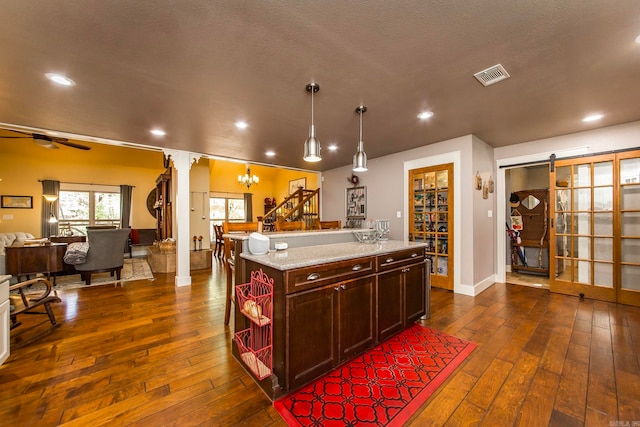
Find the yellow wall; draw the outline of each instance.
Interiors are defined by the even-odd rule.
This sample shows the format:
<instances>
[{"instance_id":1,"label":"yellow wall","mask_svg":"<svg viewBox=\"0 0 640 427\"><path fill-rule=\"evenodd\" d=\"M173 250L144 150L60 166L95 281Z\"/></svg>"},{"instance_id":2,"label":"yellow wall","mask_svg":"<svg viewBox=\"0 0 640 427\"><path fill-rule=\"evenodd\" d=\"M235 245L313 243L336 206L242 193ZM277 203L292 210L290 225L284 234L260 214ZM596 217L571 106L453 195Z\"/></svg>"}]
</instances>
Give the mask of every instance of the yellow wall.
<instances>
[{"instance_id":1,"label":"yellow wall","mask_svg":"<svg viewBox=\"0 0 640 427\"><path fill-rule=\"evenodd\" d=\"M150 151L88 143L84 144L93 147L89 152L62 146L58 150L46 149L38 146L29 139L0 140L0 195L21 195L33 197L33 209L0 209L0 232L24 231L41 237L40 220L43 200L41 180L48 179L75 183L117 185L125 184L134 186L132 198L132 228L155 228L155 219L146 208L147 195L155 188L155 179L164 170L162 153ZM13 220L6 217L13 216Z\"/></svg>"},{"instance_id":2,"label":"yellow wall","mask_svg":"<svg viewBox=\"0 0 640 427\"><path fill-rule=\"evenodd\" d=\"M40 221L43 198L41 180L48 179L74 183L113 185L125 184L134 186L132 205L132 228L156 228L155 218L146 209L146 200L149 193L155 189L155 180L164 170L162 153L153 151L83 142L92 149L85 151L62 146L56 150L42 148L29 139L0 139L0 195L33 196L33 209L0 209L0 232L24 231L37 236L41 236ZM275 198L279 204L288 194L289 181L306 177L306 189L318 189L319 174L265 166L251 165L251 172L260 178L259 184L251 186L248 190L237 182L238 175L245 173L247 165L220 160L200 160L196 180L191 179L192 191L206 191L206 172L204 182L201 169L208 162L209 192L240 194L248 191L253 194L253 220L264 214L264 198ZM208 219L196 229L198 235L205 235L205 223L208 231Z\"/></svg>"},{"instance_id":3,"label":"yellow wall","mask_svg":"<svg viewBox=\"0 0 640 427\"><path fill-rule=\"evenodd\" d=\"M235 163L219 160L210 160L210 192L215 193L240 194L248 192L253 194L253 220L256 221L258 216L264 215L264 199L275 197L279 204L288 194L289 181L301 178L306 178L306 189L318 189L319 174L314 172L305 172L266 166L251 165L251 175L258 175L259 181L258 185L253 185L248 189L238 183L238 175L244 175L246 171L246 165L241 163Z\"/></svg>"}]
</instances>

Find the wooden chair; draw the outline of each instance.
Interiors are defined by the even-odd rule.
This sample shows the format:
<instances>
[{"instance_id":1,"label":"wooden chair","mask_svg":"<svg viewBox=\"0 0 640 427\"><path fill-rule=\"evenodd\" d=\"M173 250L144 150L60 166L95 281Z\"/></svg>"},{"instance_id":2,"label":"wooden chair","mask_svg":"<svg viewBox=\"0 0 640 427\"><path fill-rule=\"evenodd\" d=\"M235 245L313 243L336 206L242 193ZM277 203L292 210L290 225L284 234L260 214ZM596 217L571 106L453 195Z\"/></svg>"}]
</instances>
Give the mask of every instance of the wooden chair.
<instances>
[{"instance_id":1,"label":"wooden chair","mask_svg":"<svg viewBox=\"0 0 640 427\"><path fill-rule=\"evenodd\" d=\"M21 325L17 320L17 316L21 314L46 314L54 328L60 326L56 321L54 314L50 306L53 301L57 303L61 302L60 298L54 295L50 295L52 288L51 282L43 277L36 278L21 282L10 286L9 291L17 291L17 293L11 294L9 298L10 302L10 306L11 330ZM36 284L44 284L45 288L42 290L35 290L35 294L25 293L25 289L28 291L34 288ZM43 306L46 311L32 311L39 306Z\"/></svg>"},{"instance_id":2,"label":"wooden chair","mask_svg":"<svg viewBox=\"0 0 640 427\"><path fill-rule=\"evenodd\" d=\"M340 229L342 228L342 224L340 220L328 221L324 221L316 220L313 225L313 229Z\"/></svg>"},{"instance_id":3,"label":"wooden chair","mask_svg":"<svg viewBox=\"0 0 640 427\"><path fill-rule=\"evenodd\" d=\"M214 225L215 242L214 251L214 256L224 258L224 243L223 234L224 234L222 225Z\"/></svg>"},{"instance_id":4,"label":"wooden chair","mask_svg":"<svg viewBox=\"0 0 640 427\"><path fill-rule=\"evenodd\" d=\"M306 229L306 225L304 221L277 221L275 224L275 231L298 231Z\"/></svg>"},{"instance_id":5,"label":"wooden chair","mask_svg":"<svg viewBox=\"0 0 640 427\"><path fill-rule=\"evenodd\" d=\"M228 237L223 239L223 246L226 271L226 289L224 325L228 325L230 320L231 304L235 302L235 296L233 290L235 271L235 256L236 256L233 245L230 239ZM222 226L223 228L223 234L228 234L236 232L254 232L259 230L259 222L227 222L225 221Z\"/></svg>"}]
</instances>

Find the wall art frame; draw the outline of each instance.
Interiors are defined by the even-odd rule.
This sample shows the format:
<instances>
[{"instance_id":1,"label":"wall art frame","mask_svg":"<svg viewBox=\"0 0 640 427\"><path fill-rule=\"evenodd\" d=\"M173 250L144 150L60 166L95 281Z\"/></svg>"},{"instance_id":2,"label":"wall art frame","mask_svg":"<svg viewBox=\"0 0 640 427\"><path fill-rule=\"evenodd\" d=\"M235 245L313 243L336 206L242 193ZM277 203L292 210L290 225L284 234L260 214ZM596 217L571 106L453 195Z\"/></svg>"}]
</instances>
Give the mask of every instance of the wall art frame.
<instances>
[{"instance_id":1,"label":"wall art frame","mask_svg":"<svg viewBox=\"0 0 640 427\"><path fill-rule=\"evenodd\" d=\"M0 198L0 208L10 208L29 209L33 209L33 198L34 197L30 196L1 195Z\"/></svg>"},{"instance_id":2,"label":"wall art frame","mask_svg":"<svg viewBox=\"0 0 640 427\"><path fill-rule=\"evenodd\" d=\"M300 188L306 189L306 177L302 177L304 178L299 178L294 180L290 180L289 183L289 194L293 194L295 192Z\"/></svg>"},{"instance_id":3,"label":"wall art frame","mask_svg":"<svg viewBox=\"0 0 640 427\"><path fill-rule=\"evenodd\" d=\"M359 186L359 187L346 188L345 199L346 211L346 215L347 219L366 219L366 186Z\"/></svg>"}]
</instances>

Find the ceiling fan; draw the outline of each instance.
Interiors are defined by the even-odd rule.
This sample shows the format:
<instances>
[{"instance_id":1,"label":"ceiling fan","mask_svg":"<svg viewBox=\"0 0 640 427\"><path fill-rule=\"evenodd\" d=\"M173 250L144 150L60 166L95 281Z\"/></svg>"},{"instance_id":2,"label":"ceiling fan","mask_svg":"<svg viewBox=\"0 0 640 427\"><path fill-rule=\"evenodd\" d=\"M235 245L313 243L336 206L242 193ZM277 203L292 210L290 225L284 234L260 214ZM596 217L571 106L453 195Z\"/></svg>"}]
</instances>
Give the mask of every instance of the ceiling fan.
<instances>
[{"instance_id":1,"label":"ceiling fan","mask_svg":"<svg viewBox=\"0 0 640 427\"><path fill-rule=\"evenodd\" d=\"M50 136L42 134L34 133L29 133L20 131L12 130L8 131L19 133L25 136L0 136L0 138L14 139L25 138L32 138L35 143L42 147L50 149L59 149L58 144L67 146L73 148L84 150L89 150L92 148L87 146L76 143L70 141L66 138Z\"/></svg>"}]
</instances>

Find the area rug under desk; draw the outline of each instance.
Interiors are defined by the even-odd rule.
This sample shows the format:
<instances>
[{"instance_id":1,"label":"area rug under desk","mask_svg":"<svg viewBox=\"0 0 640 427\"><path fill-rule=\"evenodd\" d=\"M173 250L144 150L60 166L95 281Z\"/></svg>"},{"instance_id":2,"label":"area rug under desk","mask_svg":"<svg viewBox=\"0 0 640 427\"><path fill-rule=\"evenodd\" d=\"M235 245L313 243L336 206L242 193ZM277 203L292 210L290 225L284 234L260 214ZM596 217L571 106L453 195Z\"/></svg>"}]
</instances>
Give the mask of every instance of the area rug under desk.
<instances>
[{"instance_id":1,"label":"area rug under desk","mask_svg":"<svg viewBox=\"0 0 640 427\"><path fill-rule=\"evenodd\" d=\"M137 258L128 258L124 260L123 268L121 272L121 280L117 280L114 272L113 277L109 272L97 273L91 275L91 285L87 286L83 280L82 282L80 273L66 276L60 276L56 278L56 285L53 290L61 290L100 286L104 285L143 279L155 279L148 263L145 259Z\"/></svg>"},{"instance_id":2,"label":"area rug under desk","mask_svg":"<svg viewBox=\"0 0 640 427\"><path fill-rule=\"evenodd\" d=\"M464 360L476 348L475 344L435 330L415 324L312 383L285 397L274 402L274 406L289 426L353 426L358 425L399 426L406 422L410 417Z\"/></svg>"}]
</instances>

